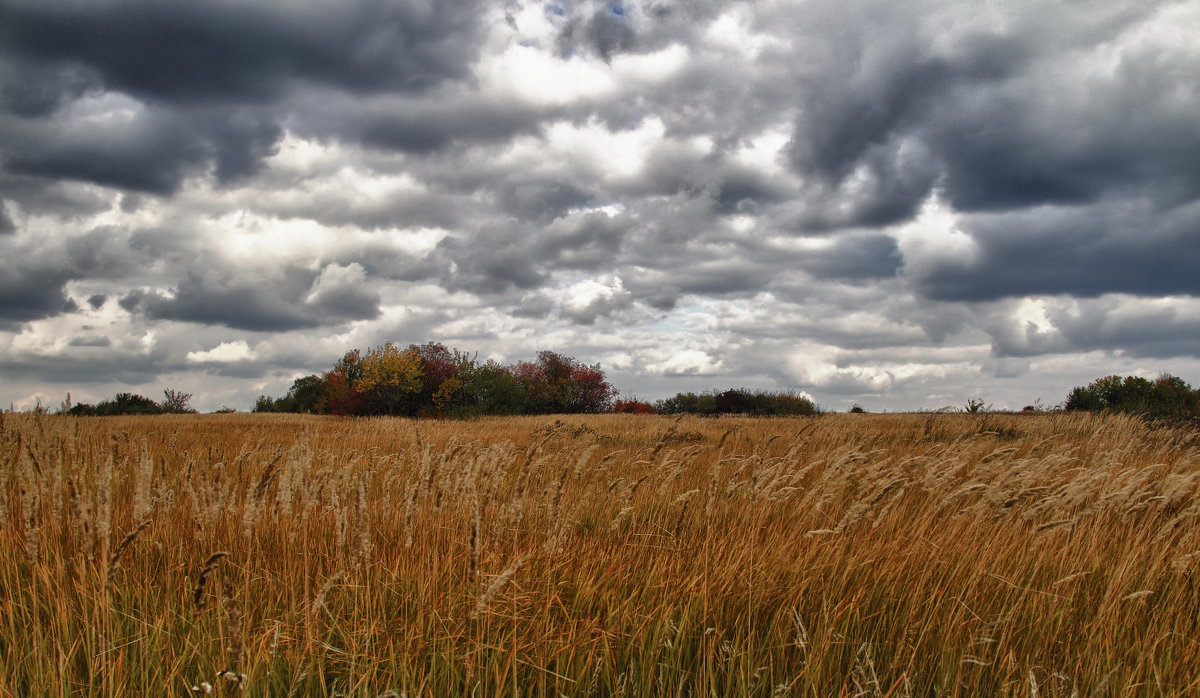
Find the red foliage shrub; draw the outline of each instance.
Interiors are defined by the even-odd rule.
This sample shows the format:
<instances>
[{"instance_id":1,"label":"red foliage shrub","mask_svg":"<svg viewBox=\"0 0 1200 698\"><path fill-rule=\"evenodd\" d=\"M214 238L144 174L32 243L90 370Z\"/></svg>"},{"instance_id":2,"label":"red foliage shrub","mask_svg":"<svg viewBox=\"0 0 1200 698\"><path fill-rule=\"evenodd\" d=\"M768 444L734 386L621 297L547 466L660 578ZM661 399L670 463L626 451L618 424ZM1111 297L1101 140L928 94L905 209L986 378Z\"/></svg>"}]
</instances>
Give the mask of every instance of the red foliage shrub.
<instances>
[{"instance_id":1,"label":"red foliage shrub","mask_svg":"<svg viewBox=\"0 0 1200 698\"><path fill-rule=\"evenodd\" d=\"M618 400L614 403L612 411L616 413L643 414L656 414L657 412L651 404L634 399L630 400Z\"/></svg>"}]
</instances>

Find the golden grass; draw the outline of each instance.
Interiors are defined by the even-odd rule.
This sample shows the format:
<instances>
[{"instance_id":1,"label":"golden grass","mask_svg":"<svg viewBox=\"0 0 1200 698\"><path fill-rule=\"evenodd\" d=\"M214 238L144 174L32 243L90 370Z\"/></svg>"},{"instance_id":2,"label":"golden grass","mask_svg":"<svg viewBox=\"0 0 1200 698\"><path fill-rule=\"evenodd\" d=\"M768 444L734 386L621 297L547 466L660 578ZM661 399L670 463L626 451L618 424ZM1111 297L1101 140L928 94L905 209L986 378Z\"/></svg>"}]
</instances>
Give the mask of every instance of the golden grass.
<instances>
[{"instance_id":1,"label":"golden grass","mask_svg":"<svg viewBox=\"0 0 1200 698\"><path fill-rule=\"evenodd\" d=\"M835 415L812 419L682 419L617 415L441 422L258 415L81 418L4 414L0 433L0 692L14 696L68 695L429 696L802 696L1183 695L1200 693L1200 532L1200 439L1195 432L1152 428L1134 418L1075 415Z\"/></svg>"}]
</instances>

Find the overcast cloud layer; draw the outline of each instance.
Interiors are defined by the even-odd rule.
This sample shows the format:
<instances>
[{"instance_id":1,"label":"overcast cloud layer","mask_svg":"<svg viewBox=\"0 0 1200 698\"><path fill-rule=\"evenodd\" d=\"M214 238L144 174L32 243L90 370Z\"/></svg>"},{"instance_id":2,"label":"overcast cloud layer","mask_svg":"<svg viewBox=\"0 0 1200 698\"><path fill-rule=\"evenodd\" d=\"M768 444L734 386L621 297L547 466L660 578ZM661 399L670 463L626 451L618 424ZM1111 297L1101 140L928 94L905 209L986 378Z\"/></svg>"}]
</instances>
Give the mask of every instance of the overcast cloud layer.
<instances>
[{"instance_id":1,"label":"overcast cloud layer","mask_svg":"<svg viewBox=\"0 0 1200 698\"><path fill-rule=\"evenodd\" d=\"M2 404L99 399L127 389L158 398L164 386L194 392L198 408L249 407L258 393L282 394L296 376L325 370L349 348L434 340L509 362L550 348L602 366L624 395L653 399L685 390L742 386L806 391L826 408L911 409L959 405L976 394L1002 408L1062 401L1070 387L1109 374L1172 372L1200 384L1200 4L1193 2L678 1L562 2L387 0L205 0L6 0L0 7L0 383Z\"/></svg>"}]
</instances>

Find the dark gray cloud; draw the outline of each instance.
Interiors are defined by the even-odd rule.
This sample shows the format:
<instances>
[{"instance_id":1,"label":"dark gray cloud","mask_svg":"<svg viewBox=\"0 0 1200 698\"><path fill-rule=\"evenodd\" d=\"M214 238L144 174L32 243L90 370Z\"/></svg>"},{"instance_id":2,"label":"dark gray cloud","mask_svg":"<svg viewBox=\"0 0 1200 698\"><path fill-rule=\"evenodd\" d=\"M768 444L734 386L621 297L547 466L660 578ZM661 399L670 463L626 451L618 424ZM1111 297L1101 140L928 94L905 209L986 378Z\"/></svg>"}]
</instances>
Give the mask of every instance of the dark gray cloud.
<instances>
[{"instance_id":1,"label":"dark gray cloud","mask_svg":"<svg viewBox=\"0 0 1200 698\"><path fill-rule=\"evenodd\" d=\"M15 209L26 215L50 216L59 220L81 220L111 209L111 197L82 184L72 181L50 181L24 176L11 176L0 167L0 190L8 199L10 216ZM4 161L0 150L0 165Z\"/></svg>"},{"instance_id":2,"label":"dark gray cloud","mask_svg":"<svg viewBox=\"0 0 1200 698\"><path fill-rule=\"evenodd\" d=\"M0 68L0 111L24 118L38 118L52 113L62 106L82 97L92 85L91 77L85 68L66 65L49 65L30 57L22 57L3 50L4 39L0 36L0 56L4 57ZM5 11L0 7L0 16Z\"/></svg>"},{"instance_id":3,"label":"dark gray cloud","mask_svg":"<svg viewBox=\"0 0 1200 698\"><path fill-rule=\"evenodd\" d=\"M15 1L0 6L0 88L10 118L0 119L0 134L9 145L1 153L6 171L49 180L71 179L163 195L174 193L187 176L212 174L222 184L256 172L281 137L287 114L276 104L307 84L334 86L341 94L418 93L448 80L465 79L478 48L479 15L476 3L361 2L312 4L213 2L198 6L133 0L87 3ZM369 142L419 149L444 145L448 138L422 125L443 123L435 114L402 114L376 120L362 136ZM86 97L99 94L124 94L139 102L134 114L115 119L87 113Z\"/></svg>"},{"instance_id":4,"label":"dark gray cloud","mask_svg":"<svg viewBox=\"0 0 1200 698\"><path fill-rule=\"evenodd\" d=\"M593 11L589 16L583 17L577 16L566 22L556 40L559 55L564 58L569 58L578 51L585 50L593 52L608 63L615 54L633 49L636 44L636 35L626 11L621 3L606 3Z\"/></svg>"},{"instance_id":5,"label":"dark gray cloud","mask_svg":"<svg viewBox=\"0 0 1200 698\"><path fill-rule=\"evenodd\" d=\"M197 271L189 272L170 293L136 290L129 292L120 299L121 308L153 319L173 320L262 332L276 332L341 324L351 320L370 319L379 316L380 295L366 286L362 267L355 264L347 267L328 266L319 273L296 267L284 268L280 277L267 279L233 273L219 269L204 273Z\"/></svg>"},{"instance_id":6,"label":"dark gray cloud","mask_svg":"<svg viewBox=\"0 0 1200 698\"><path fill-rule=\"evenodd\" d=\"M105 336L78 336L70 339L69 346L74 347L82 347L105 348L112 346L112 340Z\"/></svg>"},{"instance_id":7,"label":"dark gray cloud","mask_svg":"<svg viewBox=\"0 0 1200 698\"><path fill-rule=\"evenodd\" d=\"M803 35L826 53L821 68L799 78L801 103L789 155L797 172L821 183L811 220L836 225L885 225L908 219L936 185L959 211L1010 210L1050 204L1085 205L1109 195L1162 197L1175 202L1195 198L1200 131L1185 124L1200 98L1176 90L1184 67L1160 47L1122 46L1117 37L1131 31L1169 3L1145 3L1137 5L1059 6L1043 15L1019 4L1004 13L1007 22L948 34L933 20L908 6L869 4L861 11L826 8ZM1110 41L1119 61L1114 69L1079 57ZM1033 23L1053 18L1071 27L1057 32ZM830 196L846 214L840 218L824 213Z\"/></svg>"},{"instance_id":8,"label":"dark gray cloud","mask_svg":"<svg viewBox=\"0 0 1200 698\"><path fill-rule=\"evenodd\" d=\"M67 270L30 267L19 269L0 267L0 329L13 329L17 323L44 318L75 310L77 306L66 294L64 288L71 275Z\"/></svg>"},{"instance_id":9,"label":"dark gray cloud","mask_svg":"<svg viewBox=\"0 0 1200 698\"><path fill-rule=\"evenodd\" d=\"M361 100L354 111L347 112L343 103L334 95L328 95L319 103L305 104L305 119L296 125L303 131L361 143L367 147L423 154L433 153L453 145L502 142L521 134L536 133L543 119L550 118L557 111L540 109L528 105L497 100L452 90L446 94L430 94Z\"/></svg>"},{"instance_id":10,"label":"dark gray cloud","mask_svg":"<svg viewBox=\"0 0 1200 698\"><path fill-rule=\"evenodd\" d=\"M1163 212L1144 201L1110 202L1089 207L1043 207L1012 213L970 216L963 227L978 247L969 259L945 260L914 281L924 294L940 300L988 300L1002 297L1054 294L1091 297L1117 292L1149 296L1174 295L1200 296L1200 237L1200 203Z\"/></svg>"},{"instance_id":11,"label":"dark gray cloud","mask_svg":"<svg viewBox=\"0 0 1200 698\"><path fill-rule=\"evenodd\" d=\"M464 77L478 47L478 2L443 3L364 1L295 4L282 2L244 3L225 0L200 4L161 3L150 0L113 0L84 4L62 1L10 0L0 11L0 38L7 52L53 65L79 67L105 88L174 102L258 102L278 98L297 81L327 84L352 92L423 90L444 80Z\"/></svg>"},{"instance_id":12,"label":"dark gray cloud","mask_svg":"<svg viewBox=\"0 0 1200 698\"><path fill-rule=\"evenodd\" d=\"M0 200L0 235L4 234L8 234L16 232L16 227L7 210L7 202Z\"/></svg>"},{"instance_id":13,"label":"dark gray cloud","mask_svg":"<svg viewBox=\"0 0 1200 698\"><path fill-rule=\"evenodd\" d=\"M854 236L847 236L837 239L830 247L804 255L800 265L816 279L834 279L854 281L867 281L887 278L897 274L903 262L896 240L890 236L879 234L865 234Z\"/></svg>"},{"instance_id":14,"label":"dark gray cloud","mask_svg":"<svg viewBox=\"0 0 1200 698\"><path fill-rule=\"evenodd\" d=\"M93 113L63 114L34 123L28 121L0 123L0 130L13 140L3 161L7 170L14 174L36 177L46 181L77 180L113 187L163 195L174 193L188 175L206 174L209 168L218 183L227 184L256 171L265 157L272 153L282 130L269 116L236 108L179 110L156 107L131 107L137 111L128 117L98 119Z\"/></svg>"},{"instance_id":15,"label":"dark gray cloud","mask_svg":"<svg viewBox=\"0 0 1200 698\"><path fill-rule=\"evenodd\" d=\"M146 355L107 351L103 347L75 347L85 355L65 360L60 356L41 356L37 355L7 356L0 360L0 375L5 375L9 382L32 379L53 386L54 394L59 395L59 389L68 390L102 381L114 383L119 386L136 385L156 381L159 376L180 367L170 361L166 353L161 351Z\"/></svg>"},{"instance_id":16,"label":"dark gray cloud","mask_svg":"<svg viewBox=\"0 0 1200 698\"><path fill-rule=\"evenodd\" d=\"M601 212L593 212L567 219L558 219L546 227L531 250L532 256L555 268L576 270L599 271L607 269L618 258L625 232L637 223L626 216L610 216Z\"/></svg>"},{"instance_id":17,"label":"dark gray cloud","mask_svg":"<svg viewBox=\"0 0 1200 698\"><path fill-rule=\"evenodd\" d=\"M99 227L78 236L49 244L26 240L19 236L10 236L0 243L0 293L0 320L8 329L17 326L13 324L47 318L79 310L79 305L68 293L67 286L70 281L86 279L114 279L123 277L137 268L137 262L129 256L123 242L126 233L120 229Z\"/></svg>"},{"instance_id":18,"label":"dark gray cloud","mask_svg":"<svg viewBox=\"0 0 1200 698\"><path fill-rule=\"evenodd\" d=\"M498 294L541 287L548 279L548 274L541 262L529 254L529 248L534 239L530 232L517 226L500 226L491 230L481 231L477 238L469 240L458 237L447 237L439 243L432 256L439 264L442 276L441 282L447 289L461 289L484 294Z\"/></svg>"},{"instance_id":19,"label":"dark gray cloud","mask_svg":"<svg viewBox=\"0 0 1200 698\"><path fill-rule=\"evenodd\" d=\"M1189 347L1200 335L1200 321L1192 314L1156 300L1139 300L1123 302L1111 297L1103 298L1052 302L1046 309L1044 322L1038 323L1016 321L1002 312L993 314L986 326L991 339L992 353L998 358L1026 358L1076 352L1102 351L1137 358L1166 358L1193 355L1195 350Z\"/></svg>"}]
</instances>

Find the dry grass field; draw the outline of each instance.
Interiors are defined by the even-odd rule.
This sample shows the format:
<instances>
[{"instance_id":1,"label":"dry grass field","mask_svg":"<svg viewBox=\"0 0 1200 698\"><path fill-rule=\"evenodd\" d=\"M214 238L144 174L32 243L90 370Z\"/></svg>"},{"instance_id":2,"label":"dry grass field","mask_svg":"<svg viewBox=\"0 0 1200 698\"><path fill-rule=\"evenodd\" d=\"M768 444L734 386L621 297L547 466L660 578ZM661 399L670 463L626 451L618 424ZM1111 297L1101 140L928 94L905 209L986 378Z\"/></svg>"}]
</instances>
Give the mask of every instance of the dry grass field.
<instances>
[{"instance_id":1,"label":"dry grass field","mask_svg":"<svg viewBox=\"0 0 1200 698\"><path fill-rule=\"evenodd\" d=\"M1153 428L1133 418L1077 415L832 415L811 419L682 419L612 415L447 422L236 414L139 418L79 418L4 413L0 434L0 693L11 696L145 696L203 694L261 696L1135 696L1200 694L1200 498L1200 439L1195 431Z\"/></svg>"}]
</instances>

